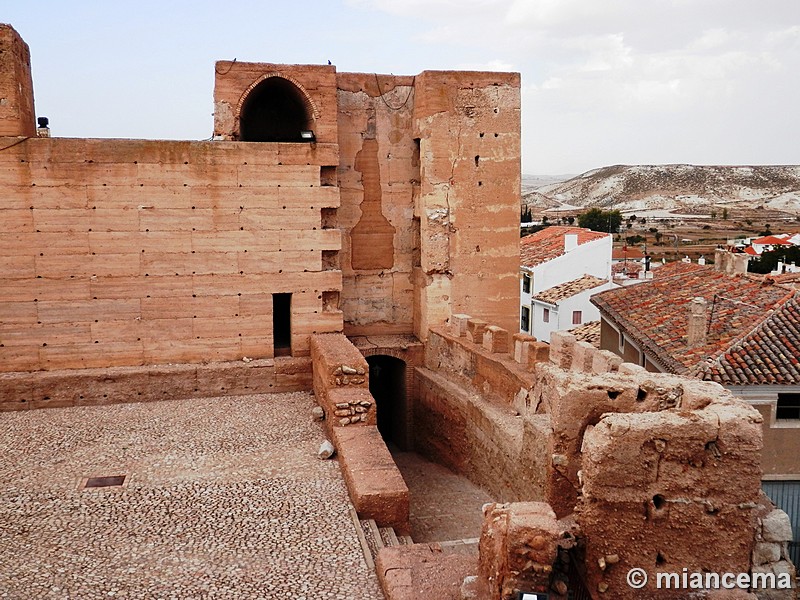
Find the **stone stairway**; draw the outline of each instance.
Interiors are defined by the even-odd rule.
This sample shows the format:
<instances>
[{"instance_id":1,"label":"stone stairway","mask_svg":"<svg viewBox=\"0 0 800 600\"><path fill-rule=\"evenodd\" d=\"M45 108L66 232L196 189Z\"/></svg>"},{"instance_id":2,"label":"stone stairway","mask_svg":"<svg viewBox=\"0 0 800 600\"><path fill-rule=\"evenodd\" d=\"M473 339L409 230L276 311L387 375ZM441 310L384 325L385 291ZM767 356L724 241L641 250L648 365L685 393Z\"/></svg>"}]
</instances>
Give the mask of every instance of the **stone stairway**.
<instances>
[{"instance_id":1,"label":"stone stairway","mask_svg":"<svg viewBox=\"0 0 800 600\"><path fill-rule=\"evenodd\" d=\"M374 562L377 555L381 548L395 546L406 545L410 545L414 543L410 536L398 536L392 527L379 527L375 521L371 519L359 520L355 512L351 508L351 514L367 565L374 570Z\"/></svg>"}]
</instances>

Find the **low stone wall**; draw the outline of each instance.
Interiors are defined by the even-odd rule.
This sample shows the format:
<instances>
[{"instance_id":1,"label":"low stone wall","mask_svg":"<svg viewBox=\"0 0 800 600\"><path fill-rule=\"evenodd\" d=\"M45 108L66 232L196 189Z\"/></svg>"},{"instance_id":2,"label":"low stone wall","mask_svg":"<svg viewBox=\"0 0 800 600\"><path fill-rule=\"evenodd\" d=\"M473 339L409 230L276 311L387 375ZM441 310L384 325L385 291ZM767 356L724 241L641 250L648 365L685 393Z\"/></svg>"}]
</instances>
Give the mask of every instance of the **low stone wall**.
<instances>
[{"instance_id":1,"label":"low stone wall","mask_svg":"<svg viewBox=\"0 0 800 600\"><path fill-rule=\"evenodd\" d=\"M334 433L333 438L351 500L358 514L361 519L374 519L380 527L392 527L403 535L409 534L409 491L376 426L363 427L338 427L333 429Z\"/></svg>"},{"instance_id":2,"label":"low stone wall","mask_svg":"<svg viewBox=\"0 0 800 600\"><path fill-rule=\"evenodd\" d=\"M484 337L480 337L480 342L472 342L470 338L457 336L443 328L433 328L430 333L426 346L426 358L425 367L434 371L446 372L460 380L461 384L479 391L483 395L511 405L520 389L531 389L536 378L528 367L514 360L513 356L504 351L485 347L483 343Z\"/></svg>"},{"instance_id":3,"label":"low stone wall","mask_svg":"<svg viewBox=\"0 0 800 600\"><path fill-rule=\"evenodd\" d=\"M548 415L536 415L524 420L511 407L493 403L460 387L439 373L420 368L416 372L418 384L418 398L415 404L415 447L417 451L463 475L485 489L497 500L543 499L545 469L548 457L547 438L550 428Z\"/></svg>"},{"instance_id":4,"label":"low stone wall","mask_svg":"<svg viewBox=\"0 0 800 600\"><path fill-rule=\"evenodd\" d=\"M199 364L154 365L129 367L0 373L0 411L58 407L80 406L204 397L231 396L260 393L275 393L307 390L311 388L311 359L307 357L293 358L281 358Z\"/></svg>"},{"instance_id":5,"label":"low stone wall","mask_svg":"<svg viewBox=\"0 0 800 600\"><path fill-rule=\"evenodd\" d=\"M404 534L409 533L409 491L376 426L376 404L369 391L367 362L359 350L342 334L324 334L311 336L310 344L313 367L313 383L316 399L323 409L325 425L335 447L351 500L360 518L373 519L381 526L393 527Z\"/></svg>"},{"instance_id":6,"label":"low stone wall","mask_svg":"<svg viewBox=\"0 0 800 600\"><path fill-rule=\"evenodd\" d=\"M310 345L313 364L313 389L318 402L325 412L325 421L330 435L332 427L341 427L351 425L375 425L376 419L375 402L369 393L368 364L357 348L342 334L325 334L311 336Z\"/></svg>"}]
</instances>

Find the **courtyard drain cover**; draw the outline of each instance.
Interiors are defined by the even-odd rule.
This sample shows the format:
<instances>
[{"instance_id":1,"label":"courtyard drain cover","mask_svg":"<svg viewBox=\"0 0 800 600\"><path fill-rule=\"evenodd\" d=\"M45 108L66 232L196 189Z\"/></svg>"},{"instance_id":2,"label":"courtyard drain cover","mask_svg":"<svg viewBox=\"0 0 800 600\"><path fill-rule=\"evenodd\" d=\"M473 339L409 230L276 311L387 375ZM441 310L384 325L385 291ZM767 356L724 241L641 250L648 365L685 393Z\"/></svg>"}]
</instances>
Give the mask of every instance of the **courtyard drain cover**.
<instances>
[{"instance_id":1,"label":"courtyard drain cover","mask_svg":"<svg viewBox=\"0 0 800 600\"><path fill-rule=\"evenodd\" d=\"M81 489L96 488L119 487L123 487L126 483L127 475L115 475L113 476L108 476L88 477L83 479L79 488Z\"/></svg>"}]
</instances>

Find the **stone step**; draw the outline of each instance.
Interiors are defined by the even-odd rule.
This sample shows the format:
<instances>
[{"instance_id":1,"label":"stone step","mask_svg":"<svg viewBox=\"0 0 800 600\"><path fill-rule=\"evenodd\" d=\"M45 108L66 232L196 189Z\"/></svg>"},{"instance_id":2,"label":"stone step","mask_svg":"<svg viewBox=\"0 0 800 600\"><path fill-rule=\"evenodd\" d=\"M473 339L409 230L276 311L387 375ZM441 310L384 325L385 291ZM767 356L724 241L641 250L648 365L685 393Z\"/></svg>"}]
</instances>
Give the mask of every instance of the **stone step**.
<instances>
[{"instance_id":1,"label":"stone step","mask_svg":"<svg viewBox=\"0 0 800 600\"><path fill-rule=\"evenodd\" d=\"M374 569L374 561L381 548L388 547L413 544L413 539L409 536L397 536L393 528L389 527L379 527L373 519L364 519L358 520L353 511L354 524L357 524L357 532L367 564Z\"/></svg>"}]
</instances>

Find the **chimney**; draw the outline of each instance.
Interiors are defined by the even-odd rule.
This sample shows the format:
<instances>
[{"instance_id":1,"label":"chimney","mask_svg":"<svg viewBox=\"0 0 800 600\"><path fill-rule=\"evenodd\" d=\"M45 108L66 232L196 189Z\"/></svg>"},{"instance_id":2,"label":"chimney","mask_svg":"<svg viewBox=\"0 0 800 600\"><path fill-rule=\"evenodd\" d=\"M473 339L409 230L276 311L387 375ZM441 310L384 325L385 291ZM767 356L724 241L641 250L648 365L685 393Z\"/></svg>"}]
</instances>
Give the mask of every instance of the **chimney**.
<instances>
[{"instance_id":1,"label":"chimney","mask_svg":"<svg viewBox=\"0 0 800 600\"><path fill-rule=\"evenodd\" d=\"M749 258L747 254L741 253L743 254L735 254L731 255L733 260L733 274L743 274L747 273Z\"/></svg>"},{"instance_id":2,"label":"chimney","mask_svg":"<svg viewBox=\"0 0 800 600\"><path fill-rule=\"evenodd\" d=\"M701 297L695 297L689 304L689 315L687 327L687 346L691 348L706 344L707 312L707 302Z\"/></svg>"},{"instance_id":3,"label":"chimney","mask_svg":"<svg viewBox=\"0 0 800 600\"><path fill-rule=\"evenodd\" d=\"M565 234L564 239L564 249L565 253L574 250L578 245L578 235L573 233L574 234Z\"/></svg>"},{"instance_id":4,"label":"chimney","mask_svg":"<svg viewBox=\"0 0 800 600\"><path fill-rule=\"evenodd\" d=\"M728 272L728 266L730 262L729 256L732 253L720 248L715 249L714 263L714 267L716 271L720 271L726 273Z\"/></svg>"}]
</instances>

